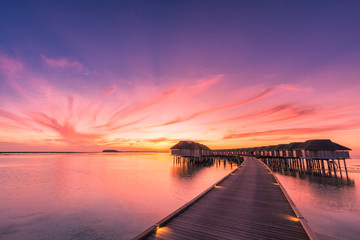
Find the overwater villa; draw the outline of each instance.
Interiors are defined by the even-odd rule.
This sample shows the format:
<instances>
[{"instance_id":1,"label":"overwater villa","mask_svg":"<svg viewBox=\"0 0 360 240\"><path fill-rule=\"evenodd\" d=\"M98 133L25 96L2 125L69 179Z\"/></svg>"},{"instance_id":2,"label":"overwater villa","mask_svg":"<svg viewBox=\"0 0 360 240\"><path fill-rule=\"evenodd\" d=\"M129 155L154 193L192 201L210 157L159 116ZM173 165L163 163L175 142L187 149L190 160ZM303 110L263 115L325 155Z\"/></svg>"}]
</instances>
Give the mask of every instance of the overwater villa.
<instances>
[{"instance_id":1,"label":"overwater villa","mask_svg":"<svg viewBox=\"0 0 360 240\"><path fill-rule=\"evenodd\" d=\"M315 139L302 142L294 142L287 144L282 144L258 147L248 148L225 149L213 150L202 144L192 141L181 141L172 147L171 148L171 154L178 158L186 158L192 161L201 161L204 157L208 158L221 157L240 159L243 157L254 157L260 159L269 166L281 169L298 171L312 174L317 173L324 176L330 176L333 174L336 176L338 170L341 176L342 174L341 168L343 167L347 176L346 158L347 159L351 158L349 152L352 149L333 142L329 139Z\"/></svg>"},{"instance_id":2,"label":"overwater villa","mask_svg":"<svg viewBox=\"0 0 360 240\"><path fill-rule=\"evenodd\" d=\"M246 156L258 158L271 167L288 170L295 170L312 174L317 173L324 176L326 175L331 176L332 172L336 176L338 170L341 176L342 174L341 167L345 168L345 172L347 176L346 158L347 159L351 158L349 152L352 149L333 142L329 139L316 139L312 140L308 140L304 142L294 142L287 144L283 144L249 148L228 149L212 150L212 154L217 156L222 155Z\"/></svg>"},{"instance_id":3,"label":"overwater villa","mask_svg":"<svg viewBox=\"0 0 360 240\"><path fill-rule=\"evenodd\" d=\"M184 157L194 157L209 156L211 153L211 149L208 147L202 144L192 141L181 141L169 149L171 149L171 154L174 155Z\"/></svg>"}]
</instances>

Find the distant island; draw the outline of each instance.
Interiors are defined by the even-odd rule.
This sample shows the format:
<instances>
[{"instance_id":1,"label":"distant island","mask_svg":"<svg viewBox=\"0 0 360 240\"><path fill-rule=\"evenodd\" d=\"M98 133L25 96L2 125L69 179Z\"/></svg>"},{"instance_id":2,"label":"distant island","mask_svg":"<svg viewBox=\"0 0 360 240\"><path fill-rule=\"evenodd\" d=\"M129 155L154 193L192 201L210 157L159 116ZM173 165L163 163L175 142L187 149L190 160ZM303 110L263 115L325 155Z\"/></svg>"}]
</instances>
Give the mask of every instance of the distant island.
<instances>
[{"instance_id":1,"label":"distant island","mask_svg":"<svg viewBox=\"0 0 360 240\"><path fill-rule=\"evenodd\" d=\"M168 153L168 151L160 151L144 150L128 150L120 151L112 149L109 149L101 151L104 152L117 152L121 153L119 152L124 153Z\"/></svg>"},{"instance_id":2,"label":"distant island","mask_svg":"<svg viewBox=\"0 0 360 240\"><path fill-rule=\"evenodd\" d=\"M117 150L110 149L108 150L104 150L101 152L120 152Z\"/></svg>"}]
</instances>

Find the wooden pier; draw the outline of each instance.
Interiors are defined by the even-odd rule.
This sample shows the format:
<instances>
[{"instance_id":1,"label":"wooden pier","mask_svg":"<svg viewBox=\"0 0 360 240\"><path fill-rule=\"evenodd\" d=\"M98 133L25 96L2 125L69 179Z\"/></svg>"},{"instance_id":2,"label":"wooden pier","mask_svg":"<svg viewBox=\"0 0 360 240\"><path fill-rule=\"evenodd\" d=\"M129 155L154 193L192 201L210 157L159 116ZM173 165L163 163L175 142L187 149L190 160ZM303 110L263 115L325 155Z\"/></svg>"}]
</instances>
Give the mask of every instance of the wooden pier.
<instances>
[{"instance_id":1,"label":"wooden pier","mask_svg":"<svg viewBox=\"0 0 360 240\"><path fill-rule=\"evenodd\" d=\"M306 221L300 214L269 168L262 162L254 158L248 157L239 168L195 199L133 239L252 239L317 239L307 225Z\"/></svg>"}]
</instances>

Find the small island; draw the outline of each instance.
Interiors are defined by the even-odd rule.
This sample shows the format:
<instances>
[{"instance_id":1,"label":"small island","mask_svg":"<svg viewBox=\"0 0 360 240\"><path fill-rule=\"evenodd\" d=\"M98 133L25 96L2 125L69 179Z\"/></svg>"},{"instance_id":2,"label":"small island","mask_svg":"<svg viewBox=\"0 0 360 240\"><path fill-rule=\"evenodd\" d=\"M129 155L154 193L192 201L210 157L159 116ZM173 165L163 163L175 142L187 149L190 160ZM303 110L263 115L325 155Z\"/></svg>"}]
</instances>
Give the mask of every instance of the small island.
<instances>
[{"instance_id":1,"label":"small island","mask_svg":"<svg viewBox=\"0 0 360 240\"><path fill-rule=\"evenodd\" d=\"M110 149L108 150L104 150L101 152L119 152L121 151Z\"/></svg>"}]
</instances>

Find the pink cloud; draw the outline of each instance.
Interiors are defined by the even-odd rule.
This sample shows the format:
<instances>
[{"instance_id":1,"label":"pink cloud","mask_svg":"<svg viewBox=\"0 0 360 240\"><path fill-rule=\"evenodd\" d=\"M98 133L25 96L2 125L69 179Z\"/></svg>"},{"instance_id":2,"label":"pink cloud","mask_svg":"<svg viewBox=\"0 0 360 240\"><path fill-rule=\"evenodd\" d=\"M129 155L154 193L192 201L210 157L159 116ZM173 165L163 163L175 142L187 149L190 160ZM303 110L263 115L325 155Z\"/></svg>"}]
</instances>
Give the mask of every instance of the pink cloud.
<instances>
[{"instance_id":1,"label":"pink cloud","mask_svg":"<svg viewBox=\"0 0 360 240\"><path fill-rule=\"evenodd\" d=\"M191 93L193 94L197 94L195 93L201 92L206 89L215 84L221 79L223 78L224 74L218 74L220 75L216 75L216 76L209 79L201 79L200 81L193 85L189 87L189 90L194 92Z\"/></svg>"},{"instance_id":2,"label":"pink cloud","mask_svg":"<svg viewBox=\"0 0 360 240\"><path fill-rule=\"evenodd\" d=\"M312 88L308 87L297 87L293 85L285 84L282 84L278 85L278 88L286 90L289 90L298 92L300 91L311 92L313 91Z\"/></svg>"},{"instance_id":3,"label":"pink cloud","mask_svg":"<svg viewBox=\"0 0 360 240\"><path fill-rule=\"evenodd\" d=\"M116 124L127 116L134 113L138 112L144 109L149 107L160 103L171 96L178 92L181 88L182 87L176 87L170 90L166 91L165 91L150 99L148 99L138 104L130 106L118 111L112 115L107 123L102 125L97 126L94 128L113 128L115 124Z\"/></svg>"},{"instance_id":4,"label":"pink cloud","mask_svg":"<svg viewBox=\"0 0 360 240\"><path fill-rule=\"evenodd\" d=\"M162 138L150 139L144 139L147 141L153 143L167 142L171 142L174 143L178 141L178 140L171 139L164 137L160 137Z\"/></svg>"},{"instance_id":5,"label":"pink cloud","mask_svg":"<svg viewBox=\"0 0 360 240\"><path fill-rule=\"evenodd\" d=\"M303 141L303 138L295 138L291 136L285 136L283 137L265 137L255 138L251 138L247 139L247 141L258 142L265 142L263 141L272 142L281 142L286 141L286 143L290 142L291 141L300 140L298 141Z\"/></svg>"},{"instance_id":6,"label":"pink cloud","mask_svg":"<svg viewBox=\"0 0 360 240\"><path fill-rule=\"evenodd\" d=\"M114 146L148 148L165 148L177 139L201 139L204 143L207 139L213 146L230 143L235 145L242 141L275 141L301 138L305 136L339 136L349 139L355 139L360 134L359 121L359 105L357 99L359 86L351 86L352 91L345 92L339 97L334 98L334 93L324 94L317 86L312 90L300 84L283 84L264 87L269 85L249 86L245 88L234 88L232 83L239 80L226 78L221 74L199 79L186 79L182 81L171 80L164 86L134 79L128 79L134 82L133 86L122 87L128 81L113 82L106 88L87 88L80 91L76 88L65 88L69 85L51 85L44 73L35 73L24 64L15 60L2 56L0 60L0 70L4 81L12 88L10 92L2 91L0 98L0 132L13 133L14 142L39 140L39 146L49 145L53 147L65 148L93 146ZM79 71L84 67L80 63L66 59L51 59L43 57L44 63L50 67L62 69L68 68ZM6 136L1 136L0 141L7 141ZM318 128L315 123L322 124Z\"/></svg>"},{"instance_id":7,"label":"pink cloud","mask_svg":"<svg viewBox=\"0 0 360 240\"><path fill-rule=\"evenodd\" d=\"M179 117L175 119L160 125L161 126L165 126L174 124L190 120L203 115L216 112L227 109L232 108L234 108L244 104L252 102L260 99L270 94L274 91L274 87L270 87L265 89L260 93L254 96L244 100L216 107L196 112L190 115L183 117Z\"/></svg>"},{"instance_id":8,"label":"pink cloud","mask_svg":"<svg viewBox=\"0 0 360 240\"><path fill-rule=\"evenodd\" d=\"M100 138L104 135L103 134L89 133L85 133L79 132L75 130L75 125L68 122L66 122L62 124L58 123L60 122L54 118L50 117L43 113L37 112L31 112L33 113L29 113L29 115L34 122L51 129L58 133L63 137L65 141L71 141L90 142Z\"/></svg>"},{"instance_id":9,"label":"pink cloud","mask_svg":"<svg viewBox=\"0 0 360 240\"><path fill-rule=\"evenodd\" d=\"M0 117L2 117L10 120L13 122L17 123L18 126L22 126L37 132L41 132L41 130L33 126L32 125L29 120L29 119L26 118L18 115L6 110L2 109L0 109Z\"/></svg>"},{"instance_id":10,"label":"pink cloud","mask_svg":"<svg viewBox=\"0 0 360 240\"><path fill-rule=\"evenodd\" d=\"M116 87L114 86L112 86L108 88L103 91L103 92L106 96L110 96L112 94L116 91Z\"/></svg>"},{"instance_id":11,"label":"pink cloud","mask_svg":"<svg viewBox=\"0 0 360 240\"><path fill-rule=\"evenodd\" d=\"M215 122L218 123L222 123L232 121L244 120L256 118L265 117L269 118L270 115L285 111L291 109L293 109L293 106L290 104L280 104L282 105L277 105L277 106L259 110L259 111L249 113L238 115L234 117L222 120L219 122Z\"/></svg>"},{"instance_id":12,"label":"pink cloud","mask_svg":"<svg viewBox=\"0 0 360 240\"><path fill-rule=\"evenodd\" d=\"M357 124L332 125L321 127L306 127L292 128L280 129L261 131L246 132L240 133L232 133L227 135L222 139L235 139L253 137L264 136L262 137L273 136L278 136L285 135L290 136L295 135L314 134L325 133L329 133L340 130L346 130L351 129L359 125Z\"/></svg>"},{"instance_id":13,"label":"pink cloud","mask_svg":"<svg viewBox=\"0 0 360 240\"><path fill-rule=\"evenodd\" d=\"M107 130L112 131L124 128L125 127L133 125L138 123L144 120L145 118L138 120L123 124L120 124L113 127ZM97 128L96 126L95 128Z\"/></svg>"},{"instance_id":14,"label":"pink cloud","mask_svg":"<svg viewBox=\"0 0 360 240\"><path fill-rule=\"evenodd\" d=\"M82 64L77 61L72 61L68 59L64 58L55 59L51 59L44 56L42 56L42 58L46 65L53 68L59 68L63 69L68 68L74 69L80 72L83 68L83 64Z\"/></svg>"},{"instance_id":15,"label":"pink cloud","mask_svg":"<svg viewBox=\"0 0 360 240\"><path fill-rule=\"evenodd\" d=\"M6 118L7 118L19 123L23 123L24 122L24 118L21 117L8 111L1 109L0 110L0 116Z\"/></svg>"},{"instance_id":16,"label":"pink cloud","mask_svg":"<svg viewBox=\"0 0 360 240\"><path fill-rule=\"evenodd\" d=\"M17 76L19 72L21 72L23 69L23 64L20 62L13 59L7 58L9 57L2 55L4 56L0 56L0 69L2 74L9 78L13 78Z\"/></svg>"}]
</instances>

